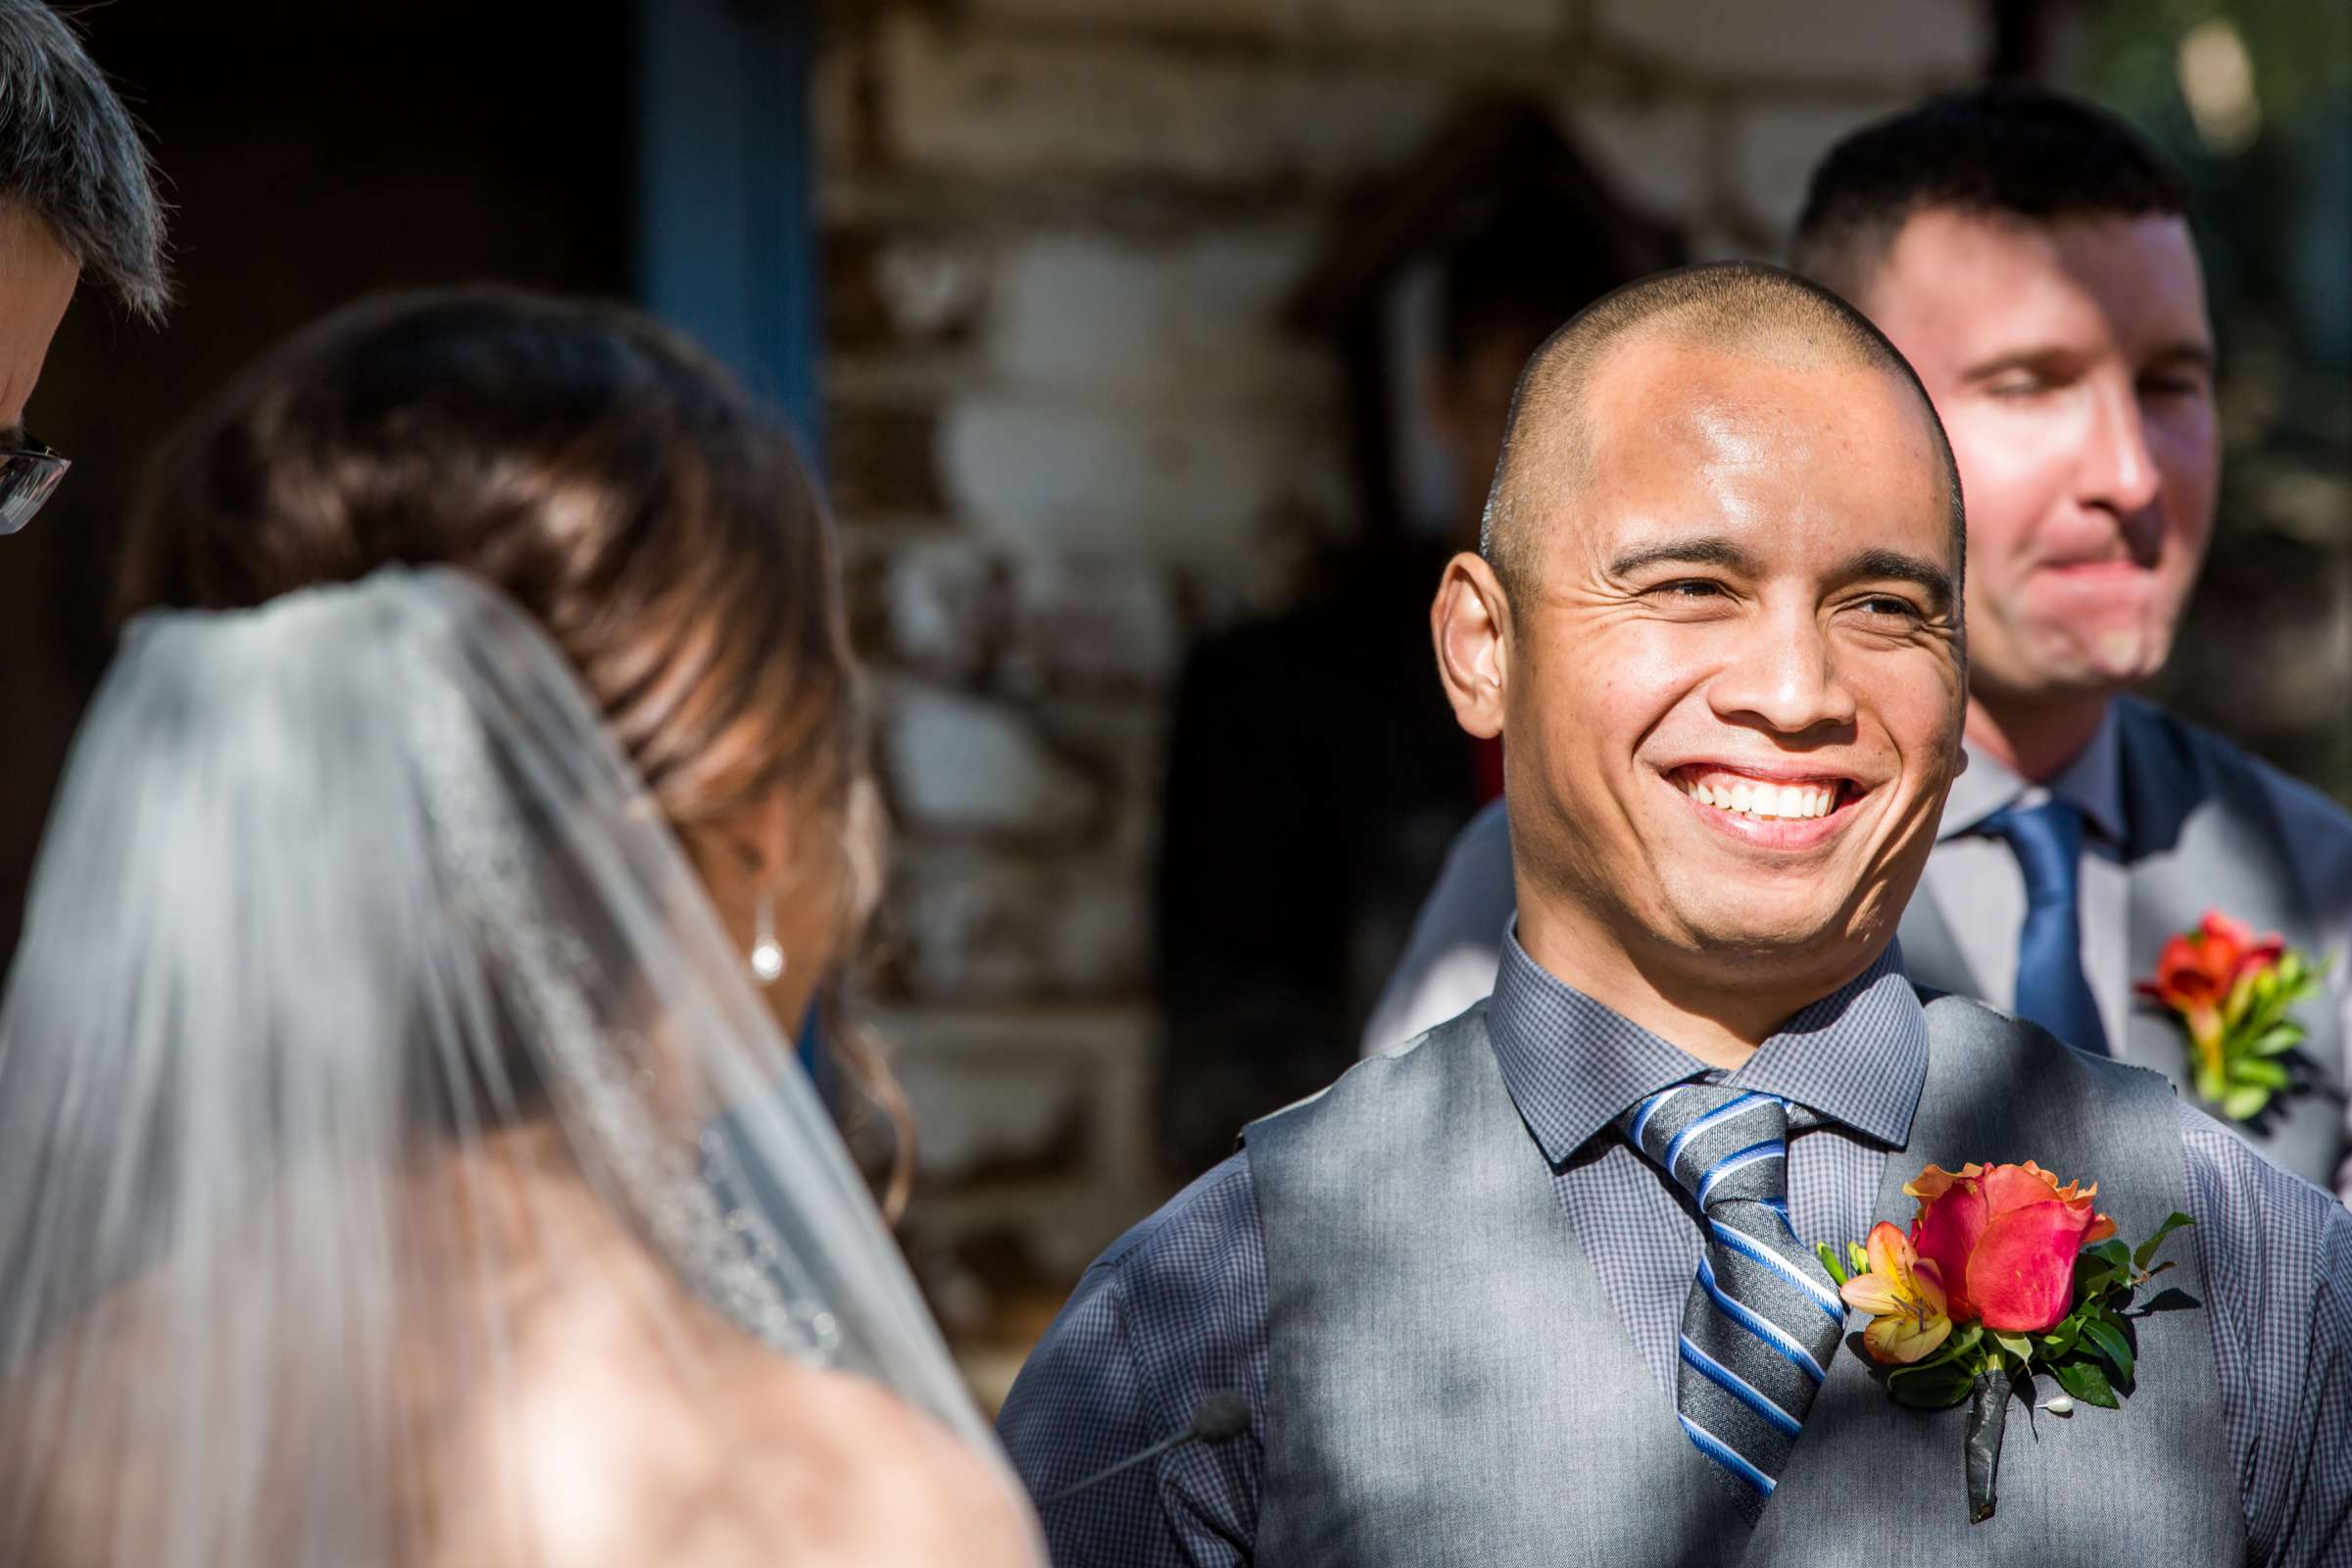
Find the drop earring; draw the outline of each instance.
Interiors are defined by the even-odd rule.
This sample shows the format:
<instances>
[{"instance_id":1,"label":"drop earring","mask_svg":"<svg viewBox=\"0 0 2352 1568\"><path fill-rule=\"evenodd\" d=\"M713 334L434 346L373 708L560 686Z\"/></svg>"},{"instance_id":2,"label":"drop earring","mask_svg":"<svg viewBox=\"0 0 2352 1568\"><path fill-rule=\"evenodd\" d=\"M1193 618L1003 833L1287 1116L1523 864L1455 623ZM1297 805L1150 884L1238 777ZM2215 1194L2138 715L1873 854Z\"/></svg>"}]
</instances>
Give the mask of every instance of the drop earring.
<instances>
[{"instance_id":1,"label":"drop earring","mask_svg":"<svg viewBox=\"0 0 2352 1568\"><path fill-rule=\"evenodd\" d=\"M754 978L763 986L773 985L787 970L787 956L775 934L772 894L762 893L758 904L755 940L749 955L749 965Z\"/></svg>"}]
</instances>

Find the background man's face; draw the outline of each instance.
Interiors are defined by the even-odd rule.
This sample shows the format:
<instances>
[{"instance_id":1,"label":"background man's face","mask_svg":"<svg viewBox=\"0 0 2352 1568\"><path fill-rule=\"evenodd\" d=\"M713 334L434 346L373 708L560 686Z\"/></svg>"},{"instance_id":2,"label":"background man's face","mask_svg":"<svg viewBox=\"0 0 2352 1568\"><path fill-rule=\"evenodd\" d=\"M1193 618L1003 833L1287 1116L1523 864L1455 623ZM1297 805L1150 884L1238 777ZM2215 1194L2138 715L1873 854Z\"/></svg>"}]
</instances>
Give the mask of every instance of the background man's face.
<instances>
[{"instance_id":1,"label":"background man's face","mask_svg":"<svg viewBox=\"0 0 2352 1568\"><path fill-rule=\"evenodd\" d=\"M1969 525L1967 600L1971 682L1982 695L2022 699L2118 690L2160 668L2211 534L2219 468L2210 338L2199 268L2185 223L2177 218L2106 219L2040 225L1935 209L1908 220L1860 304L1915 367L1937 408L1961 469Z\"/></svg>"},{"instance_id":2,"label":"background man's face","mask_svg":"<svg viewBox=\"0 0 2352 1568\"><path fill-rule=\"evenodd\" d=\"M41 220L16 206L0 206L0 432L13 432L22 426L26 406L41 369L52 339L68 306L78 275L78 266Z\"/></svg>"},{"instance_id":3,"label":"background man's face","mask_svg":"<svg viewBox=\"0 0 2352 1568\"><path fill-rule=\"evenodd\" d=\"M1922 867L1957 757L1965 689L1950 583L1958 575L1942 466L1917 396L1885 370L1837 367L1795 370L1698 348L1641 341L1614 352L1596 372L1586 406L1598 411L1586 484L1547 520L1538 577L1515 615L1506 696L1513 831L1523 865L1639 950L1715 968L1768 963L1836 980L1858 970L1891 930Z\"/></svg>"}]
</instances>

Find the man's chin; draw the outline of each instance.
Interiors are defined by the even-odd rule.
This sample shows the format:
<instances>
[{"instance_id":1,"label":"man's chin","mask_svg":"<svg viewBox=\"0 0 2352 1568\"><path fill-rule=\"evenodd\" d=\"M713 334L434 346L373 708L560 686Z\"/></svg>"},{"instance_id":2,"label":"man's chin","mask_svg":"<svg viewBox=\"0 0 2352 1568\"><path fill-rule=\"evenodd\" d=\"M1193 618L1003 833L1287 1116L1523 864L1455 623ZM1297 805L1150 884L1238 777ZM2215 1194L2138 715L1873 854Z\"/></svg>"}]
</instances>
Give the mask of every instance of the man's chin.
<instances>
[{"instance_id":1,"label":"man's chin","mask_svg":"<svg viewBox=\"0 0 2352 1568\"><path fill-rule=\"evenodd\" d=\"M2172 649L2175 628L2173 618L2149 612L2130 617L2090 617L2050 625L2037 641L2040 648L2017 685L2049 697L2115 695L2152 677L2164 666Z\"/></svg>"},{"instance_id":2,"label":"man's chin","mask_svg":"<svg viewBox=\"0 0 2352 1568\"><path fill-rule=\"evenodd\" d=\"M1747 971L1763 965L1782 973L1790 968L1802 971L1814 966L1837 967L1849 960L1859 941L1848 906L1842 904L1833 908L1709 910L1686 912L1683 923L1689 935L1686 945L1700 962L1721 962L1728 970Z\"/></svg>"}]
</instances>

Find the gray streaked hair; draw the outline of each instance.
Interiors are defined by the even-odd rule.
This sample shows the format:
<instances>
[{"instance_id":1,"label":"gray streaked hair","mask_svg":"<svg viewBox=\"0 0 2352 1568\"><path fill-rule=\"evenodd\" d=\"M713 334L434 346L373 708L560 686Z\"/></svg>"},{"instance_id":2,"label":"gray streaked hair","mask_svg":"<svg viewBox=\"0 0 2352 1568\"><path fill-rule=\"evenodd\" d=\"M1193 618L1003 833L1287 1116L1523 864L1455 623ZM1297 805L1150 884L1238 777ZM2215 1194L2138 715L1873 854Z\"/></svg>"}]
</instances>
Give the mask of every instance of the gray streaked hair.
<instances>
[{"instance_id":1,"label":"gray streaked hair","mask_svg":"<svg viewBox=\"0 0 2352 1568\"><path fill-rule=\"evenodd\" d=\"M86 273L100 278L137 317L159 319L172 295L166 267L165 219L151 160L127 110L85 50L74 26L40 0L0 0L0 202L17 204L43 220Z\"/></svg>"}]
</instances>

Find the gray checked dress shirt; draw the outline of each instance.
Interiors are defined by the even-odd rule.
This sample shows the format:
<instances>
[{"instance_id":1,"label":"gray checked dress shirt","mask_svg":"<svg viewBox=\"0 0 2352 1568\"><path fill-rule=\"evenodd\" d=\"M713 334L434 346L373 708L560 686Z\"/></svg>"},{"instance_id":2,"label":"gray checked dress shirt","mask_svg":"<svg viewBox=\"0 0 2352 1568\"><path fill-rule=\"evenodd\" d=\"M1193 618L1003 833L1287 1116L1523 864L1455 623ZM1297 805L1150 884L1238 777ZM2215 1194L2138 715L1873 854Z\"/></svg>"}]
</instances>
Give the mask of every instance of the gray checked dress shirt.
<instances>
[{"instance_id":1,"label":"gray checked dress shirt","mask_svg":"<svg viewBox=\"0 0 2352 1568\"><path fill-rule=\"evenodd\" d=\"M1004 1404L999 1430L1025 1484L1041 1499L1188 1427L1202 1396L1232 1389L1250 1404L1250 1430L1227 1445L1189 1444L1041 1512L1054 1563L1148 1568L1205 1568L1253 1562L1262 1464L1267 1346L1265 1246L1245 1148L1206 1174L1098 1258L1045 1337ZM2278 1568L2345 1561L2352 1522L2352 1214L2260 1157L2200 1112L2180 1108L2195 1230L2214 1298L2208 1305L2228 1437L2237 1466L2253 1562ZM1710 1074L1705 1064L1545 973L1507 934L1488 1022L1503 1078L1519 1112L1553 1162L1555 1197L1664 1398L1673 1398L1676 1330L1703 1244L1695 1215L1677 1188L1611 1126L1618 1113L1666 1084ZM1888 1151L1905 1143L1927 1070L1926 1017L1892 951L1849 987L1795 1016L1728 1080L1792 1102L1788 1161L1790 1217L1803 1240L1858 1239L1867 1232Z\"/></svg>"}]
</instances>

